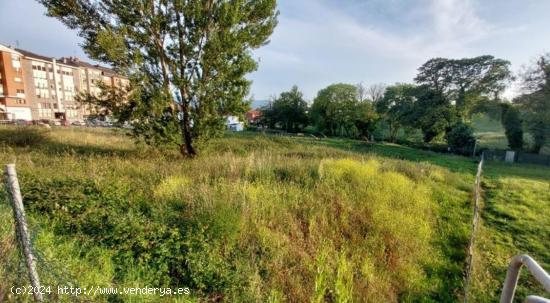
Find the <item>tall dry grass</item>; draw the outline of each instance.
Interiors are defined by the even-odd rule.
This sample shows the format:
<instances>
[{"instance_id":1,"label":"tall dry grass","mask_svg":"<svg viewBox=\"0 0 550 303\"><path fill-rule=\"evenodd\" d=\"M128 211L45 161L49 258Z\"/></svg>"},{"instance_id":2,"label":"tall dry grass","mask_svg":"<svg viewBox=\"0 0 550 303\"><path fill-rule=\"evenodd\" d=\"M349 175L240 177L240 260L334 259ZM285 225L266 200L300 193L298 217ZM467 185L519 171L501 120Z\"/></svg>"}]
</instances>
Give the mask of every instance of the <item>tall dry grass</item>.
<instances>
[{"instance_id":1,"label":"tall dry grass","mask_svg":"<svg viewBox=\"0 0 550 303\"><path fill-rule=\"evenodd\" d=\"M189 301L260 302L374 302L453 301L461 285L462 244L467 243L468 209L469 180L435 165L390 159L351 150L282 137L240 135L223 138L203 147L201 156L192 160L181 160L175 151L136 145L121 132L55 129L42 141L32 146L0 145L1 162L16 160L29 214L39 228L38 250L46 252L49 260L68 260L57 271L70 273L80 284L123 285L188 286L192 291ZM1 232L0 239L9 238L9 233ZM101 297L97 301L107 301L113 298Z\"/></svg>"}]
</instances>

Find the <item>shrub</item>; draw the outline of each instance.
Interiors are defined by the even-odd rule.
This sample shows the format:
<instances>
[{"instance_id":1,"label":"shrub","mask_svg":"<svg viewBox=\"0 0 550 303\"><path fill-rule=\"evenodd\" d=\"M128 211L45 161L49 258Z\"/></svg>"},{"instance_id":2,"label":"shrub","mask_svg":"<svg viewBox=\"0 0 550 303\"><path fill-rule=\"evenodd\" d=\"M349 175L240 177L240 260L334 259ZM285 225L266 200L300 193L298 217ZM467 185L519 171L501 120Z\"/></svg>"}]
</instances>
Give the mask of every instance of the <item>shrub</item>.
<instances>
[{"instance_id":1,"label":"shrub","mask_svg":"<svg viewBox=\"0 0 550 303\"><path fill-rule=\"evenodd\" d=\"M505 129L505 133L507 138L509 147L514 150L523 149L523 135L522 122L519 110L515 107L510 104L502 104L502 115L501 120L502 124Z\"/></svg>"},{"instance_id":2,"label":"shrub","mask_svg":"<svg viewBox=\"0 0 550 303\"><path fill-rule=\"evenodd\" d=\"M449 147L454 151L470 151L473 147L475 143L474 131L472 127L468 124L464 123L459 123L452 127L452 128L446 135L446 140Z\"/></svg>"}]
</instances>

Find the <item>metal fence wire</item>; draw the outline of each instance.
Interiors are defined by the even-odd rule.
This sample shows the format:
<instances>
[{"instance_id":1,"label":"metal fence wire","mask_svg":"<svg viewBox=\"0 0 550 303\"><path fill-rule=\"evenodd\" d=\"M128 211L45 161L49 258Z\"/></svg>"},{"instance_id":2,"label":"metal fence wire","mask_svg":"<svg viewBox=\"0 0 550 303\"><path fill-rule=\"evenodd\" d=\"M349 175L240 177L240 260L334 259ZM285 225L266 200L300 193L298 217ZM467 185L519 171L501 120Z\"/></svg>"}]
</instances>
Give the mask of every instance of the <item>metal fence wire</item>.
<instances>
[{"instance_id":1,"label":"metal fence wire","mask_svg":"<svg viewBox=\"0 0 550 303\"><path fill-rule=\"evenodd\" d=\"M482 153L480 161L478 165L474 186L473 205L473 216L471 230L471 237L468 246L467 254L468 254L465 273L464 290L464 303L468 302L468 297L471 280L471 275L473 264L474 258L474 254L473 250L479 215L479 205L481 197L481 180L484 162L485 162L485 155L486 154Z\"/></svg>"},{"instance_id":2,"label":"metal fence wire","mask_svg":"<svg viewBox=\"0 0 550 303\"><path fill-rule=\"evenodd\" d=\"M30 291L37 302L95 302L103 299L84 295L78 296L68 295L63 297L58 294L57 286L85 289L78 284L78 277L67 269L61 260L56 260L47 256L36 247L37 238L41 231L39 225L26 220L25 212L14 165L7 165L4 176L5 180L5 193L0 192L0 198L5 195L11 203L10 207L14 210L13 220L14 230L7 235L6 241L14 244L11 252L5 252L6 256L1 259L5 273L10 273L8 277L3 277L3 282L15 287L26 287L32 284L33 290L40 290L39 292ZM28 300L26 296L31 294L11 294L9 289L1 296L13 299L17 302ZM0 301L5 300L0 297ZM45 290L49 287L49 291Z\"/></svg>"}]
</instances>

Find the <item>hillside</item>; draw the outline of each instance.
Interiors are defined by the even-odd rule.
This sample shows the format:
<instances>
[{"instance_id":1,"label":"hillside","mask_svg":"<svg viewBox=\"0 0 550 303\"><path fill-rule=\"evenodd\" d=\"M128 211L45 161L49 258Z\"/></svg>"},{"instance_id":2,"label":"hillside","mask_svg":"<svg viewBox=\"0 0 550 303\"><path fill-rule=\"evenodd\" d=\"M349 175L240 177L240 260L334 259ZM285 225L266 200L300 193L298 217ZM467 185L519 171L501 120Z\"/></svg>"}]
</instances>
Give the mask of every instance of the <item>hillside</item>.
<instances>
[{"instance_id":1,"label":"hillside","mask_svg":"<svg viewBox=\"0 0 550 303\"><path fill-rule=\"evenodd\" d=\"M181 160L176 151L168 148L154 149L133 143L123 132L106 129L57 129L48 132L0 128L0 163L16 162L39 261L39 272L45 285L72 284L82 286L121 287L126 286L189 287L191 295L180 297L178 302L419 302L456 302L461 298L465 251L470 236L471 194L476 163L473 159L431 153L395 145L378 144L372 145L353 140L276 137L252 134L231 134L210 143L196 160ZM538 239L550 230L547 212L529 211L529 220L541 219L538 229L526 228L525 213L505 206L525 204L522 209L541 208L550 201L543 188L550 179L550 173L530 166L509 168L499 164L488 164L486 212L484 218L485 248L498 252L483 261L491 276L479 276L475 295L495 301L508 257L521 251L533 254L546 265L550 264L550 257ZM2 280L0 290L9 285L27 283L17 261L12 224L0 228ZM152 296L117 296L123 302L173 302L175 298ZM0 192L0 219L11 223L11 213L3 188ZM50 296L51 301L90 300L85 297ZM92 299L98 302L116 301L113 295L98 295ZM514 218L515 225L502 224L503 218Z\"/></svg>"}]
</instances>

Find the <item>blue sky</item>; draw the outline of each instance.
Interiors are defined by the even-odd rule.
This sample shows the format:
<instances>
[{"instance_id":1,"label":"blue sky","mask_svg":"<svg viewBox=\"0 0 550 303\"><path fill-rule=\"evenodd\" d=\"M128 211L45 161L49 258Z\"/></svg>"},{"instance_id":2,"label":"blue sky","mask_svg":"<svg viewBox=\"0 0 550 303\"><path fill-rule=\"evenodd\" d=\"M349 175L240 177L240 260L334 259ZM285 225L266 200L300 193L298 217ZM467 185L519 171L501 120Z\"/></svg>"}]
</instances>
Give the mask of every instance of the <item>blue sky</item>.
<instances>
[{"instance_id":1,"label":"blue sky","mask_svg":"<svg viewBox=\"0 0 550 303\"><path fill-rule=\"evenodd\" d=\"M271 43L253 53L260 61L259 69L248 77L253 80L252 93L256 99L264 99L288 89L295 84L303 91L307 99L313 99L318 90L337 82L373 84L380 83L411 82L419 65L433 57L448 57L457 58L489 54L511 61L513 70L518 71L537 55L550 50L550 1L546 0L279 0L279 24L271 38ZM44 15L45 10L33 0L0 0L0 43L16 45L16 39L21 47L38 53L57 57L70 55L86 58L78 45L80 41L76 34L57 21Z\"/></svg>"}]
</instances>

